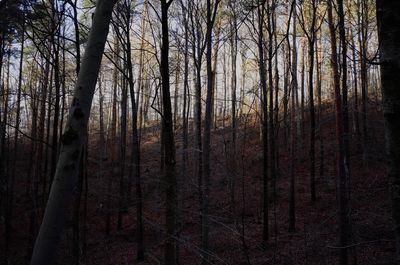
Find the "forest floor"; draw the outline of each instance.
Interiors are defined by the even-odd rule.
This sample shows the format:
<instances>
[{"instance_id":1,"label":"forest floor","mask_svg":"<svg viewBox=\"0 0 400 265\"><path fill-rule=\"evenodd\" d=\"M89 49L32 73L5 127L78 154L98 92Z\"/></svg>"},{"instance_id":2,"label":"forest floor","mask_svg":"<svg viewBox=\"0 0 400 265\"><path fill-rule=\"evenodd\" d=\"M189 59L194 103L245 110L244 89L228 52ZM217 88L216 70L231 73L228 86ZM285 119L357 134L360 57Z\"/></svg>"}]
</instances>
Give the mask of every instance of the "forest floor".
<instances>
[{"instance_id":1,"label":"forest floor","mask_svg":"<svg viewBox=\"0 0 400 265\"><path fill-rule=\"evenodd\" d=\"M276 197L270 196L269 218L270 238L267 245L262 244L261 196L262 148L260 144L259 126L252 117L243 118L237 132L236 155L232 154L231 128L219 126L212 131L212 140L210 216L210 264L283 264L338 264L338 231L336 194L335 121L333 107L326 107L321 122L324 155L322 175L321 170L319 131L317 131L316 158L317 202L311 202L309 184L309 124L305 122L295 169L296 189L296 233L288 233L289 183L291 157L283 139L283 128L279 132L279 173L276 183ZM351 264L394 264L395 251L388 180L386 176L386 165L382 116L378 110L368 114L369 139L364 163L360 136L351 135L351 203L352 241L349 248ZM123 230L117 231L118 172L107 165L102 172L99 168L99 146L93 143L89 153L87 207L85 236L86 240L86 256L81 264L135 264L136 250L136 210L134 200L130 203L123 220ZM155 127L146 130L141 141L145 239L146 261L141 264L162 264L164 232L164 201L161 182L159 129ZM180 265L200 264L203 253L200 244L200 220L197 188L197 181L192 174L193 162L192 135L189 136L188 171L184 177L181 170L183 153L181 131L178 127L176 136L177 148L177 168L179 183L179 216L181 228L179 249ZM16 236L12 246L13 257L23 252L28 240L29 201L22 190L16 196L16 208L14 216L20 216L13 225ZM60 249L60 264L71 264L72 227L70 222ZM113 185L113 210L104 208L109 177L115 178ZM105 237L105 214L108 209L112 212L112 229L109 237ZM235 201L232 214L229 185L231 178L235 178ZM21 257L12 264L24 264ZM371 106L375 110L380 106ZM274 189L270 187L271 194Z\"/></svg>"}]
</instances>

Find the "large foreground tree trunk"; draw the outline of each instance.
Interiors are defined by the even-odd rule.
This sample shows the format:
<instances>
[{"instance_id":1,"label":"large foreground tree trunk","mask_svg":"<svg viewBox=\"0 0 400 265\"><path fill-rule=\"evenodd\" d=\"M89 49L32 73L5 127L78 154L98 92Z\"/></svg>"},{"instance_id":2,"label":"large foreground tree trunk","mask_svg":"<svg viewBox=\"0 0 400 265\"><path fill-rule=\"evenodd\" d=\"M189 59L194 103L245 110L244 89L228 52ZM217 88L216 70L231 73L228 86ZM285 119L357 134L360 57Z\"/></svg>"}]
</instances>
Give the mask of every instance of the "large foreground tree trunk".
<instances>
[{"instance_id":1,"label":"large foreground tree trunk","mask_svg":"<svg viewBox=\"0 0 400 265\"><path fill-rule=\"evenodd\" d=\"M400 18L398 14L400 13L400 1L392 1L376 0L377 10L378 28L380 43L381 75L383 99L383 106L385 121L386 138L389 157L389 168L388 172L391 183L392 202L393 216L395 224L395 231L397 247L397 263L400 263L400 123L398 118L400 115L400 78L399 74L400 70L400 48L399 44L400 40Z\"/></svg>"},{"instance_id":2,"label":"large foreground tree trunk","mask_svg":"<svg viewBox=\"0 0 400 265\"><path fill-rule=\"evenodd\" d=\"M92 27L89 37L87 46L77 81L69 117L61 139L62 145L59 159L45 212L44 218L36 241L31 261L31 265L50 264L55 264L56 260L57 246L60 240L65 222L69 206L73 193L79 171L79 164L82 147L85 141L86 132L93 96L95 89L98 74L108 32L113 7L116 0L98 0Z\"/></svg>"}]
</instances>

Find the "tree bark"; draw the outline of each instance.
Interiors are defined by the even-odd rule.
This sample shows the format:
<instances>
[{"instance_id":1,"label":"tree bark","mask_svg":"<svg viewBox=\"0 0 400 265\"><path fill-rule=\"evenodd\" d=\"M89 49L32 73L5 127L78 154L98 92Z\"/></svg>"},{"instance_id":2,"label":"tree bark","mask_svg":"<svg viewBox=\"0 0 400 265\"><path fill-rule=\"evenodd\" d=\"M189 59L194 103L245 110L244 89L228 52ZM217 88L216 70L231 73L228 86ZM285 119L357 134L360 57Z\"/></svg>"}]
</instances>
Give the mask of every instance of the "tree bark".
<instances>
[{"instance_id":1,"label":"tree bark","mask_svg":"<svg viewBox=\"0 0 400 265\"><path fill-rule=\"evenodd\" d=\"M381 76L383 100L383 107L385 122L385 129L387 145L387 150L389 157L389 163L388 174L390 181L390 185L392 201L392 209L395 228L397 251L396 263L400 263L400 123L398 118L400 114L400 92L399 88L400 80L400 48L399 44L400 40L400 1L391 1L377 0L376 5L377 9L378 29L380 44Z\"/></svg>"},{"instance_id":2,"label":"tree bark","mask_svg":"<svg viewBox=\"0 0 400 265\"><path fill-rule=\"evenodd\" d=\"M296 102L295 93L298 89L297 78L297 62L296 33L297 17L296 4L296 0L293 0L293 24L292 28L293 32L292 36L293 40L292 48L293 50L293 62L291 72L292 77L291 84L291 149L291 155L292 159L290 176L289 199L289 226L288 228L289 232L295 232L296 228L296 208L295 191L296 193L295 184L295 168L297 160L297 154L296 115L295 111L296 109ZM290 51L290 43L288 38L288 51ZM288 60L290 60L290 56L288 56Z\"/></svg>"},{"instance_id":3,"label":"tree bark","mask_svg":"<svg viewBox=\"0 0 400 265\"><path fill-rule=\"evenodd\" d=\"M259 74L261 87L262 99L262 111L263 115L262 122L262 131L263 153L263 172L262 170L263 190L262 194L263 200L262 211L263 221L263 225L262 240L264 244L268 241L269 237L269 222L268 218L269 212L269 205L268 178L268 115L267 100L268 102L267 85L267 81L264 51L264 38L263 34L264 30L264 26L263 26L265 15L265 0L258 0L257 14L258 18L258 54Z\"/></svg>"},{"instance_id":4,"label":"tree bark","mask_svg":"<svg viewBox=\"0 0 400 265\"><path fill-rule=\"evenodd\" d=\"M367 118L368 104L368 81L367 58L367 46L368 26L367 9L368 5L367 5L365 0L358 0L359 14L360 14L358 23L360 28L360 34L358 34L359 45L360 55L360 62L361 90L362 104L361 108L362 126L362 135L363 157L363 161L365 165L367 164L368 142L368 122Z\"/></svg>"},{"instance_id":5,"label":"tree bark","mask_svg":"<svg viewBox=\"0 0 400 265\"><path fill-rule=\"evenodd\" d=\"M172 112L170 90L169 65L169 33L168 10L172 1L161 0L161 11L162 33L161 62L160 68L162 83L162 93L163 111L162 124L165 152L165 162L164 183L166 207L166 234L167 238L164 246L165 248L165 265L172 265L177 263L176 242L176 219L177 197L177 183L175 165L176 167L175 154L175 148Z\"/></svg>"},{"instance_id":6,"label":"tree bark","mask_svg":"<svg viewBox=\"0 0 400 265\"><path fill-rule=\"evenodd\" d=\"M108 32L112 11L115 1L111 0L98 0L95 14L80 72L77 81L69 116L61 141L62 142L60 156L45 213L38 237L37 237L30 265L52 264L56 264L56 257L57 247L62 235L68 209L76 183L82 147L85 141L85 136L94 92L98 74Z\"/></svg>"},{"instance_id":7,"label":"tree bark","mask_svg":"<svg viewBox=\"0 0 400 265\"><path fill-rule=\"evenodd\" d=\"M340 233L339 234L340 248L339 252L340 264L344 265L348 263L348 252L347 248L348 228L349 222L348 224L347 192L346 187L347 183L346 172L346 153L344 141L343 116L343 111L340 87L340 81L338 57L336 41L336 34L333 16L332 0L328 0L328 22L329 26L331 47L332 51L331 56L331 61L333 76L335 97L336 115L336 131L338 148L337 152L338 178L337 182L338 184L337 194L338 200L338 219Z\"/></svg>"},{"instance_id":8,"label":"tree bark","mask_svg":"<svg viewBox=\"0 0 400 265\"><path fill-rule=\"evenodd\" d=\"M140 164L141 159L140 148L139 134L138 127L138 115L137 100L135 100L134 82L133 75L133 67L131 50L131 41L129 31L130 27L131 15L130 11L131 7L131 1L126 1L127 10L126 19L127 23L125 24L127 34L126 35L126 60L128 76L128 83L130 95L132 112L132 148L131 152L132 160L132 177L135 184L136 200L136 218L137 222L136 231L137 229L136 239L137 249L136 258L139 262L144 260L144 248L143 213L142 181L141 175Z\"/></svg>"}]
</instances>

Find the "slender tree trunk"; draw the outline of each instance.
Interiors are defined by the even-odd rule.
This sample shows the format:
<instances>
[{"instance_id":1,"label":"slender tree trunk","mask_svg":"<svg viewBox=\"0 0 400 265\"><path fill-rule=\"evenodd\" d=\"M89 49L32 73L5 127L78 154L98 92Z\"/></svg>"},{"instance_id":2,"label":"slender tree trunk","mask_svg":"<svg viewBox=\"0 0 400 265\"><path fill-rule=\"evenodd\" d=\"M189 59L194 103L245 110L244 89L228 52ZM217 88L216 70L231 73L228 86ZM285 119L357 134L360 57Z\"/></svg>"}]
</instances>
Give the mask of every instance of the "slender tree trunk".
<instances>
[{"instance_id":1,"label":"slender tree trunk","mask_svg":"<svg viewBox=\"0 0 400 265\"><path fill-rule=\"evenodd\" d=\"M38 122L37 135L38 139L45 141L45 132L46 110L46 100L48 92L49 82L49 76L48 76L50 69L50 62L46 59L43 73L44 77L41 83L40 96L41 94L40 103L40 109ZM43 203L45 203L45 199L47 195L47 182L46 173L42 171L43 169L43 147L44 149L43 143L36 143L37 149L35 148L34 156L35 164L35 170L32 170L32 174L31 179L41 177L42 181L42 192L41 192L43 199Z\"/></svg>"},{"instance_id":2,"label":"slender tree trunk","mask_svg":"<svg viewBox=\"0 0 400 265\"><path fill-rule=\"evenodd\" d=\"M99 134L100 160L99 167L100 175L100 179L104 179L102 178L108 175L104 174L105 169L104 164L107 163L107 147L106 149L107 143L105 134L104 113L104 99L105 99L103 91L103 75L100 75L98 80L99 84L98 86L99 88Z\"/></svg>"},{"instance_id":3,"label":"slender tree trunk","mask_svg":"<svg viewBox=\"0 0 400 265\"><path fill-rule=\"evenodd\" d=\"M292 78L291 83L291 143L291 155L292 159L290 177L290 183L289 206L289 232L294 232L296 229L296 217L295 182L295 172L294 172L296 164L297 138L296 131L296 116L297 116L295 112L296 108L296 99L295 95L298 88L297 79L297 59L296 36L297 15L296 4L296 0L293 0L292 7L293 5L293 14L292 35L293 41L292 46L292 57L293 55L291 74ZM290 43L288 38L288 49L290 52Z\"/></svg>"},{"instance_id":4,"label":"slender tree trunk","mask_svg":"<svg viewBox=\"0 0 400 265\"><path fill-rule=\"evenodd\" d=\"M225 48L224 46L223 59L223 70L224 82L223 80L224 85L224 89L223 106L223 113L222 111L223 118L222 123L223 121L223 128L225 128L226 107L227 103L226 101L227 97L227 87L228 83L227 78L228 74L227 65L227 61Z\"/></svg>"},{"instance_id":5,"label":"slender tree trunk","mask_svg":"<svg viewBox=\"0 0 400 265\"><path fill-rule=\"evenodd\" d=\"M138 129L139 133L139 145L141 138L142 134L142 130L145 128L147 120L147 115L144 114L147 113L145 99L149 97L149 95L146 95L147 90L146 89L146 81L144 80L145 72L144 60L145 51L146 25L146 18L148 14L148 0L145 0L143 10L141 21L141 40L139 57L138 76L138 93L141 95L140 100L141 101L137 100L136 104L139 109L138 117L139 121Z\"/></svg>"},{"instance_id":6,"label":"slender tree trunk","mask_svg":"<svg viewBox=\"0 0 400 265\"><path fill-rule=\"evenodd\" d=\"M106 206L105 234L107 238L110 235L111 225L111 218L113 199L112 193L113 189L113 180L116 175L116 168L118 164L117 153L117 100L117 96L119 71L116 65L113 70L112 85L112 91L113 95L112 102L111 127L110 139L111 145L111 176L108 176L107 188L106 197ZM118 39L114 36L115 42L115 50L114 59L119 65L118 58L120 51L120 47Z\"/></svg>"},{"instance_id":7,"label":"slender tree trunk","mask_svg":"<svg viewBox=\"0 0 400 265\"><path fill-rule=\"evenodd\" d=\"M176 57L177 63L175 73L175 80L174 99L174 110L173 115L174 129L176 130L178 126L178 121L177 123L178 115L178 105L179 99L178 101L179 95L179 89L180 69L180 62L181 58L180 56L180 52L177 53L177 59Z\"/></svg>"},{"instance_id":8,"label":"slender tree trunk","mask_svg":"<svg viewBox=\"0 0 400 265\"><path fill-rule=\"evenodd\" d=\"M182 163L182 180L186 178L187 170L187 166L188 144L188 118L187 111L189 104L188 105L189 83L189 27L187 15L187 9L188 8L184 7L182 0L181 3L183 16L183 20L185 29L184 60L184 83L183 106L182 112L183 126L183 131L182 138L183 142Z\"/></svg>"},{"instance_id":9,"label":"slender tree trunk","mask_svg":"<svg viewBox=\"0 0 400 265\"><path fill-rule=\"evenodd\" d=\"M341 63L342 69L341 73L342 89L343 116L343 124L345 156L346 180L347 184L343 187L346 188L345 193L349 193L348 186L350 175L349 176L350 162L349 158L350 156L349 150L350 134L349 126L348 93L348 87L347 83L348 79L348 69L347 62L348 58L347 51L347 43L345 23L345 14L344 9L343 0L337 0L338 13L339 21L339 37L341 45Z\"/></svg>"},{"instance_id":10,"label":"slender tree trunk","mask_svg":"<svg viewBox=\"0 0 400 265\"><path fill-rule=\"evenodd\" d=\"M119 164L120 175L119 178L119 188L118 207L117 230L122 230L123 226L123 218L126 211L126 190L128 184L126 180L126 149L127 119L127 111L128 89L125 78L122 83L121 100L121 107L120 105L121 110L120 131Z\"/></svg>"},{"instance_id":11,"label":"slender tree trunk","mask_svg":"<svg viewBox=\"0 0 400 265\"><path fill-rule=\"evenodd\" d=\"M212 32L218 5L221 0L215 0L213 8L211 0L207 0L206 6L207 10L206 19L207 23L205 39L206 47L206 58L207 80L207 91L206 104L204 128L203 143L203 184L202 188L204 197L202 203L201 211L202 217L202 247L204 252L202 264L206 264L210 262L209 249L209 220L208 213L209 215L210 191L210 165L211 143L211 134L212 112L213 83L214 79L214 74L212 70Z\"/></svg>"},{"instance_id":12,"label":"slender tree trunk","mask_svg":"<svg viewBox=\"0 0 400 265\"><path fill-rule=\"evenodd\" d=\"M345 17L343 0L337 0L337 4L339 23L339 37L341 45L341 62L342 70L341 68L342 92L342 112L343 134L343 149L344 153L343 157L344 159L343 163L344 171L339 181L339 200L340 222L339 221L340 229L340 242L341 246L347 246L351 242L350 235L351 237L350 200L350 152L349 143L350 141L348 109L348 95L347 76L348 72L347 65L347 43L345 27ZM347 253L341 252L340 260L341 265L345 265L348 264L348 260Z\"/></svg>"},{"instance_id":13,"label":"slender tree trunk","mask_svg":"<svg viewBox=\"0 0 400 265\"><path fill-rule=\"evenodd\" d=\"M279 46L277 38L277 29L276 18L277 20L276 7L277 3L276 0L272 0L272 18L273 40L274 46L276 50L274 57L274 88L275 92L274 97L274 129L273 134L274 132L275 152L274 151L275 159L275 174L277 179L280 175L280 151L279 146L280 148L279 133L280 128L279 113L279 86L280 80L279 76L278 57L278 52L277 50ZM275 184L273 189L276 189L276 185ZM276 191L274 190L274 194Z\"/></svg>"},{"instance_id":14,"label":"slender tree trunk","mask_svg":"<svg viewBox=\"0 0 400 265\"><path fill-rule=\"evenodd\" d=\"M297 87L296 81L292 80L291 105L291 142L290 155L291 159L290 172L290 176L289 209L289 227L288 229L290 233L296 232L296 201L295 196L296 192L295 185L295 171L297 163L297 151L296 120L296 116L295 91Z\"/></svg>"},{"instance_id":15,"label":"slender tree trunk","mask_svg":"<svg viewBox=\"0 0 400 265\"><path fill-rule=\"evenodd\" d=\"M316 195L315 170L315 147L316 125L315 109L314 98L314 63L315 50L316 28L316 19L317 5L316 0L310 0L310 9L312 10L307 10L310 15L311 24L308 32L305 31L305 35L307 36L308 44L308 57L309 61L308 68L308 88L310 119L310 148L309 152L310 164L310 189L311 201L315 202L317 198ZM304 101L302 92L302 105ZM303 23L307 23L304 20Z\"/></svg>"},{"instance_id":16,"label":"slender tree trunk","mask_svg":"<svg viewBox=\"0 0 400 265\"><path fill-rule=\"evenodd\" d=\"M165 162L164 183L166 207L166 232L167 238L164 245L165 249L165 265L172 265L177 263L176 242L176 227L177 189L177 183L175 165L176 167L175 154L175 148L171 102L170 90L169 67L169 33L168 10L172 1L161 0L161 11L162 33L161 62L160 69L162 81L162 88L163 110L162 125L165 150Z\"/></svg>"},{"instance_id":17,"label":"slender tree trunk","mask_svg":"<svg viewBox=\"0 0 400 265\"><path fill-rule=\"evenodd\" d=\"M359 90L358 92L359 87L358 66L356 56L356 45L354 39L352 27L349 26L350 34L352 58L352 67L354 87L353 100L354 107L353 114L353 129L357 136L358 141L359 140L361 135L360 129L359 114L360 110L359 109L359 95L358 97Z\"/></svg>"},{"instance_id":18,"label":"slender tree trunk","mask_svg":"<svg viewBox=\"0 0 400 265\"><path fill-rule=\"evenodd\" d=\"M52 97L53 91L53 84L52 86L54 74L52 63L49 69L50 76L49 81L49 89L47 97L48 106L47 107L46 138L46 142L48 143L50 142L51 132L50 134L51 128L51 120L53 101ZM51 187L51 181L52 177L50 176L49 175L49 180L47 184L47 180L49 169L49 154L51 150L49 145L46 145L45 153L45 157L43 173L44 174L43 178L46 184L45 185L49 184L49 187L47 191L46 189L45 200L48 198L49 191ZM35 178L33 182L38 181L38 177ZM50 58L44 58L49 61L49 65L50 63Z\"/></svg>"},{"instance_id":19,"label":"slender tree trunk","mask_svg":"<svg viewBox=\"0 0 400 265\"><path fill-rule=\"evenodd\" d=\"M60 45L59 40L60 29L57 20L59 15L58 12L58 5L57 1L53 0L51 1L52 9L52 27L53 33L51 38L51 42L53 51L52 57L54 74L54 87L55 91L54 112L52 132L52 149L51 158L50 179L50 183L52 183L54 178L56 169L59 152L59 135L58 137L60 110L60 87L61 89L60 74L59 50Z\"/></svg>"},{"instance_id":20,"label":"slender tree trunk","mask_svg":"<svg viewBox=\"0 0 400 265\"><path fill-rule=\"evenodd\" d=\"M338 145L338 162L337 162L339 169L338 182L338 198L339 210L338 214L340 235L339 233L340 243L339 241L341 247L339 251L340 257L340 264L344 265L348 263L347 239L348 235L348 216L347 199L346 184L347 180L346 175L346 153L344 141L343 116L343 111L340 87L340 81L338 57L336 41L336 33L333 19L332 4L332 0L328 0L328 20L329 24L331 48L332 48L331 61L334 80L335 101L336 109L336 130Z\"/></svg>"},{"instance_id":21,"label":"slender tree trunk","mask_svg":"<svg viewBox=\"0 0 400 265\"><path fill-rule=\"evenodd\" d=\"M290 63L290 46L289 37L288 39L288 44L287 46L283 44L283 53L285 57L284 60L285 60L284 65L284 72L283 91L284 89L283 98L283 130L284 144L285 150L287 150L288 144L288 132L289 128L288 119L289 94L289 90L290 84L289 85Z\"/></svg>"},{"instance_id":22,"label":"slender tree trunk","mask_svg":"<svg viewBox=\"0 0 400 265\"><path fill-rule=\"evenodd\" d=\"M265 0L258 0L257 17L258 15L258 55L259 73L261 86L262 100L263 119L262 120L262 131L263 153L263 172L262 176L263 182L263 194L262 192L263 200L263 225L262 240L265 245L269 238L269 224L268 220L269 210L269 205L268 178L268 121L267 119L268 115L267 100L268 102L267 85L267 80L265 63L264 52L264 38L263 34L264 30L265 6Z\"/></svg>"},{"instance_id":23,"label":"slender tree trunk","mask_svg":"<svg viewBox=\"0 0 400 265\"><path fill-rule=\"evenodd\" d=\"M216 41L213 48L214 48L214 56L212 65L213 77L213 88L212 93L213 91L212 98L211 108L212 124L213 128L217 128L217 113L218 115L216 100L217 102L217 88L218 90L217 81L217 71L218 57L219 53L218 53L220 45L220 41L221 23L221 19L218 19L218 22L216 23L215 38Z\"/></svg>"},{"instance_id":24,"label":"slender tree trunk","mask_svg":"<svg viewBox=\"0 0 400 265\"><path fill-rule=\"evenodd\" d=\"M6 117L4 114L5 108L4 110L0 100L0 189L5 190L6 186L5 165L4 160L5 162L5 136L6 122L5 124ZM5 42L4 43L5 32L4 28L1 28L1 32L2 32L0 40L0 96L4 98L5 92L4 83L2 78L3 62ZM3 192L0 196L0 215L5 215L5 195ZM1 262L7 263L7 255L5 254L2 259ZM7 250L7 244L8 243L4 242L4 246L3 248L6 253Z\"/></svg>"},{"instance_id":25,"label":"slender tree trunk","mask_svg":"<svg viewBox=\"0 0 400 265\"><path fill-rule=\"evenodd\" d=\"M194 166L193 170L194 174L194 177L197 181L198 188L199 206L201 208L203 204L202 177L203 168L202 149L201 129L202 125L202 111L201 102L202 98L201 83L201 72L203 53L201 45L201 40L200 27L197 16L197 13L194 12L194 8L191 1L187 4L190 5L188 9L190 13L192 31L192 52L194 68L195 84L195 89L194 116L194 155L193 153L194 161ZM200 214L200 226L202 226L202 218Z\"/></svg>"},{"instance_id":26,"label":"slender tree trunk","mask_svg":"<svg viewBox=\"0 0 400 265\"><path fill-rule=\"evenodd\" d=\"M5 248L4 263L8 263L9 253L9 243L11 235L11 221L9 218L9 216L11 205L9 205L10 200L9 199L10 193L9 172L7 164L7 155L6 155L1 162L2 172L2 192L2 205L4 217L4 240ZM6 74L6 82L5 89L1 92L5 93L2 95L4 100L4 111L3 113L4 117L2 126L1 131L2 137L1 141L2 153L7 154L9 153L9 144L6 140L7 126L8 120L9 98L10 91L11 91L9 82L10 78L10 69L11 61L10 63L11 53L8 53L7 59Z\"/></svg>"},{"instance_id":27,"label":"slender tree trunk","mask_svg":"<svg viewBox=\"0 0 400 265\"><path fill-rule=\"evenodd\" d=\"M139 262L144 260L144 248L143 213L142 181L141 177L140 162L140 146L138 126L138 114L137 103L135 99L133 72L132 56L131 51L131 41L129 31L131 18L131 14L128 10L127 15L126 33L128 32L127 37L126 46L126 59L128 75L128 83L130 92L132 113L132 152L131 154L132 158L132 162L133 180L135 184L136 200L136 206L137 232L136 236L137 252L137 257L136 257ZM127 0L126 5L129 11L131 8L131 2Z\"/></svg>"},{"instance_id":28,"label":"slender tree trunk","mask_svg":"<svg viewBox=\"0 0 400 265\"><path fill-rule=\"evenodd\" d=\"M238 41L238 37L236 15L234 7L231 7L232 17L230 24L230 28L231 60L231 108L231 119L232 140L231 167L232 167L231 172L232 172L229 180L230 200L230 211L233 222L235 219L235 186L236 164L236 137L237 132L236 103L237 77L237 57Z\"/></svg>"},{"instance_id":29,"label":"slender tree trunk","mask_svg":"<svg viewBox=\"0 0 400 265\"><path fill-rule=\"evenodd\" d=\"M305 82L306 74L305 70L306 58L306 38L303 36L301 39L301 48L300 46L301 54L301 59L300 68L301 74L300 87L295 91L296 97L296 103L300 112L297 116L297 134L298 140L299 150L303 150L303 142L304 142L303 138L305 134L304 132L305 120ZM301 159L303 162L304 160L304 151L300 153ZM300 88L300 105L298 99L298 98L299 90ZM297 53L297 48L296 51Z\"/></svg>"},{"instance_id":30,"label":"slender tree trunk","mask_svg":"<svg viewBox=\"0 0 400 265\"><path fill-rule=\"evenodd\" d=\"M236 142L236 101L237 79L237 66L236 68L237 62L237 53L238 43L237 28L237 24L235 14L234 17L230 23L230 32L231 36L230 40L231 48L231 68L232 66L231 73L231 115L232 123L231 121L232 131L232 142L234 146Z\"/></svg>"},{"instance_id":31,"label":"slender tree trunk","mask_svg":"<svg viewBox=\"0 0 400 265\"><path fill-rule=\"evenodd\" d=\"M368 101L368 81L367 58L367 52L368 20L367 16L368 12L368 5L366 4L366 0L358 0L359 14L360 14L358 23L360 28L360 34L358 34L359 45L360 55L360 67L361 87L362 107L361 111L362 123L362 130L363 160L365 166L367 164L368 142L368 125L367 121Z\"/></svg>"},{"instance_id":32,"label":"slender tree trunk","mask_svg":"<svg viewBox=\"0 0 400 265\"><path fill-rule=\"evenodd\" d=\"M295 173L297 157L296 156L297 147L296 124L296 102L297 80L297 60L296 37L296 25L297 15L296 4L296 0L293 0L292 4L293 10L292 38L293 39L292 48L292 53L293 58L291 68L292 66L291 73L292 79L290 84L291 90L290 115L291 113L291 140L290 149L292 161L290 167L290 176L289 199L289 232L294 233L296 230L296 190ZM289 63L288 68L290 67L290 52L291 48L289 38L288 41L288 53L289 51L288 59Z\"/></svg>"},{"instance_id":33,"label":"slender tree trunk","mask_svg":"<svg viewBox=\"0 0 400 265\"><path fill-rule=\"evenodd\" d=\"M32 208L29 214L29 220L28 231L27 257L26 261L28 264L33 249L35 224L37 201L34 200L33 195L33 189L32 184L34 180L39 178L40 174L43 174L43 182L46 183L46 174L42 172L43 166L42 160L43 154L43 144L33 140L31 146L31 152L32 156L30 160L29 173L27 179L26 196L32 200ZM31 87L30 92L32 100L31 104L32 118L31 134L32 139L37 139L44 141L44 136L46 113L46 101L48 85L48 75L44 75L44 81L37 85L41 89ZM48 60L46 60L44 69L40 73L49 73L50 64ZM46 193L46 189L45 184L43 185L42 197L45 197ZM39 105L39 100L40 102L40 108Z\"/></svg>"},{"instance_id":34,"label":"slender tree trunk","mask_svg":"<svg viewBox=\"0 0 400 265\"><path fill-rule=\"evenodd\" d=\"M322 55L322 39L320 35L319 40L317 39L315 43L316 45L316 57L317 79L317 91L318 103L317 101L318 107L318 131L319 131L318 135L319 141L320 156L319 175L321 179L324 175L324 139L323 135L322 116L322 61L321 63Z\"/></svg>"},{"instance_id":35,"label":"slender tree trunk","mask_svg":"<svg viewBox=\"0 0 400 265\"><path fill-rule=\"evenodd\" d=\"M268 37L268 56L267 60L268 68L267 72L268 72L269 101L269 152L270 152L269 156L270 160L269 162L270 174L272 194L275 201L276 195L276 171L275 134L274 108L274 94L273 71L273 58L274 54L273 47L274 28L272 28L273 24L272 22L273 16L273 12L271 5L270 0L267 0L267 21L268 29L267 27Z\"/></svg>"}]
</instances>

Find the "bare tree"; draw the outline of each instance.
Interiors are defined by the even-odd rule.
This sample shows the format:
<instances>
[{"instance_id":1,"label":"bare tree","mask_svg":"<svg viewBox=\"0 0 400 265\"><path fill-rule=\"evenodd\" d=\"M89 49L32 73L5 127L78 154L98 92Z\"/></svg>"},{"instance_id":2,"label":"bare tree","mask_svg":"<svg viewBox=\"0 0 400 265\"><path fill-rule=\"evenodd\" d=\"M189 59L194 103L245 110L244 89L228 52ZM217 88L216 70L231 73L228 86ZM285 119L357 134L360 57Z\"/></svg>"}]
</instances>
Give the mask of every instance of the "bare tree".
<instances>
[{"instance_id":1,"label":"bare tree","mask_svg":"<svg viewBox=\"0 0 400 265\"><path fill-rule=\"evenodd\" d=\"M347 166L347 157L344 138L343 111L343 104L341 96L339 66L339 60L337 50L335 25L333 19L333 13L332 0L327 1L328 7L328 20L332 53L331 56L331 65L332 65L336 112L336 134L338 147L337 151L338 179L337 181L338 185L338 207L339 209L338 214L340 234L339 233L340 253L340 264L343 265L348 264L348 252L347 248L349 233L349 217L348 192L347 187L348 183L347 176L348 171Z\"/></svg>"},{"instance_id":2,"label":"bare tree","mask_svg":"<svg viewBox=\"0 0 400 265\"><path fill-rule=\"evenodd\" d=\"M60 156L45 213L38 237L37 237L31 261L31 265L48 264L56 264L56 250L64 227L68 206L70 203L79 170L78 170L82 147L85 141L86 131L88 121L94 92L103 52L108 32L112 11L115 1L110 1L98 0L97 6L93 21L92 29L89 35L87 47L82 63L82 66L78 78L68 120L61 141L62 142Z\"/></svg>"},{"instance_id":3,"label":"bare tree","mask_svg":"<svg viewBox=\"0 0 400 265\"><path fill-rule=\"evenodd\" d=\"M165 164L164 183L166 206L166 234L167 238L165 244L165 264L170 265L177 263L176 242L176 221L177 214L176 210L177 206L177 180L176 173L175 148L172 111L170 91L169 54L169 33L168 10L173 1L174 0L161 0L161 12L162 34L161 60L160 69L162 84L162 95L163 109L162 126L163 134L162 132L165 155Z\"/></svg>"},{"instance_id":4,"label":"bare tree","mask_svg":"<svg viewBox=\"0 0 400 265\"><path fill-rule=\"evenodd\" d=\"M212 105L213 87L214 76L212 69L212 35L213 27L217 13L218 6L221 0L215 0L212 6L211 0L207 0L206 6L207 10L206 18L207 24L207 28L205 37L206 49L207 86L207 91L206 104L203 143L203 175L202 188L204 197L202 203L201 209L202 221L202 247L204 252L208 253L209 249L209 220L208 216L209 212L210 180L210 164L211 142ZM203 260L203 264L207 264L209 261L209 256L206 254Z\"/></svg>"}]
</instances>

